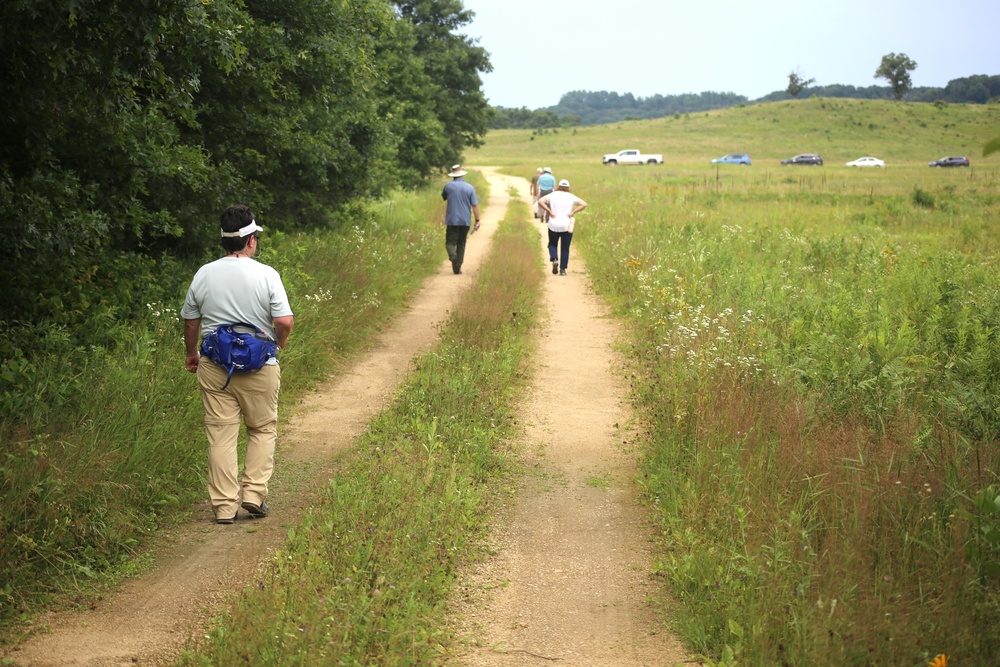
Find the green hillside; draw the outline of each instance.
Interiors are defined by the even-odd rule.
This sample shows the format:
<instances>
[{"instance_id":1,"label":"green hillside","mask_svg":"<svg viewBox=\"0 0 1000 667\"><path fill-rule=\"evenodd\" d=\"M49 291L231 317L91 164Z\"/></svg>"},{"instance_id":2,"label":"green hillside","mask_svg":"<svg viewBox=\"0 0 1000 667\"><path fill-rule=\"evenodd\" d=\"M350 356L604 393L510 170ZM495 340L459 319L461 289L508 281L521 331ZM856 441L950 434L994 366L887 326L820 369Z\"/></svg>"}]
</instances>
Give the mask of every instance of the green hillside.
<instances>
[{"instance_id":1,"label":"green hillside","mask_svg":"<svg viewBox=\"0 0 1000 667\"><path fill-rule=\"evenodd\" d=\"M1000 135L1000 105L941 105L873 100L814 98L802 100L756 104L709 112L645 121L632 121L535 133L529 130L491 130L483 147L468 154L467 161L481 164L550 166L576 169L582 165L600 165L601 155L633 146L647 152L664 154L665 165L655 168L669 173L690 174L693 168L707 168L709 160L729 152L749 152L754 162L753 169L778 167L780 160L802 152L821 153L828 169L867 154L883 158L889 167L926 167L927 162L947 154L967 155L975 167L1000 168L1000 156L981 159L981 148L990 138Z\"/></svg>"},{"instance_id":2,"label":"green hillside","mask_svg":"<svg viewBox=\"0 0 1000 667\"><path fill-rule=\"evenodd\" d=\"M500 165L528 177L538 165L548 166L590 205L578 215L571 247L587 260L588 279L621 323L631 396L644 435L630 443L643 465L639 483L658 526L655 570L665 581L676 609L663 615L663 623L715 664L849 666L930 664L987 665L1000 664L1000 374L1000 154L982 158L982 146L1000 134L1000 106L919 104L837 99L813 99L753 105L666 119L617 123L542 134L496 131L467 162ZM604 168L600 155L625 148L664 154L665 165ZM823 155L824 167L780 167L779 160L808 151ZM926 162L950 154L967 155L972 168L930 169ZM749 152L754 166L709 166L709 160L730 152ZM843 162L867 155L883 158L887 169L850 169Z\"/></svg>"}]
</instances>

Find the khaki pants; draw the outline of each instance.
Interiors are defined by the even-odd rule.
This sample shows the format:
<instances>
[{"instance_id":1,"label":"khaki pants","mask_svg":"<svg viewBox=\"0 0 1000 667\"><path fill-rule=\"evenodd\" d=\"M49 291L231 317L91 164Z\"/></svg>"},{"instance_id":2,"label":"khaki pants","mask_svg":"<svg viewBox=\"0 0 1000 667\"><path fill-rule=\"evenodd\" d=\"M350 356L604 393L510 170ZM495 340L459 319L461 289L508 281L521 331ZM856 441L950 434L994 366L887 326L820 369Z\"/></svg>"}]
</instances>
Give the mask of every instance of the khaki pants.
<instances>
[{"instance_id":1,"label":"khaki pants","mask_svg":"<svg viewBox=\"0 0 1000 667\"><path fill-rule=\"evenodd\" d=\"M219 390L226 382L227 373L215 363L202 356L197 372L205 413L205 426L208 443L208 490L216 518L234 517L241 502L262 503L267 496L269 479L273 471L277 428L277 403L280 386L280 371L278 365L269 365L257 372L234 374L225 390ZM241 417L247 428L248 441L243 473L238 477L239 470L237 448Z\"/></svg>"}]
</instances>

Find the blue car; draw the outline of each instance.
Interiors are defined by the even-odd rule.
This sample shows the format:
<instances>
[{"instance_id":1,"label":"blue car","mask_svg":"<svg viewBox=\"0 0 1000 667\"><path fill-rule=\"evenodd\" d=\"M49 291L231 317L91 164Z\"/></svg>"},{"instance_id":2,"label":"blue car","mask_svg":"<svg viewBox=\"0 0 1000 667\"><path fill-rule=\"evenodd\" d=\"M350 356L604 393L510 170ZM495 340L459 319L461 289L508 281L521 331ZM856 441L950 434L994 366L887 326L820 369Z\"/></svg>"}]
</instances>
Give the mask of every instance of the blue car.
<instances>
[{"instance_id":1,"label":"blue car","mask_svg":"<svg viewBox=\"0 0 1000 667\"><path fill-rule=\"evenodd\" d=\"M734 164L750 166L751 164L751 160L749 155L745 154L727 154L720 158L711 160L711 164Z\"/></svg>"}]
</instances>

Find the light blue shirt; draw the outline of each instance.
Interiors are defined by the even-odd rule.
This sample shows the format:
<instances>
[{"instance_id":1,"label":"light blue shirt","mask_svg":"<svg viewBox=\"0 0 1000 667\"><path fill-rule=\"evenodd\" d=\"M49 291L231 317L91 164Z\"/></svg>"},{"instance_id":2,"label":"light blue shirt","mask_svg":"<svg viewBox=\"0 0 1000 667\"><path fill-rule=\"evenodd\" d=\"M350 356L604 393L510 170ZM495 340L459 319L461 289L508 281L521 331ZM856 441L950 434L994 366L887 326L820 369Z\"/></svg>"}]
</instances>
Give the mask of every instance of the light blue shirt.
<instances>
[{"instance_id":1,"label":"light blue shirt","mask_svg":"<svg viewBox=\"0 0 1000 667\"><path fill-rule=\"evenodd\" d=\"M555 190L556 180L551 173L545 172L538 178L537 186L540 191L550 191Z\"/></svg>"},{"instance_id":2,"label":"light blue shirt","mask_svg":"<svg viewBox=\"0 0 1000 667\"><path fill-rule=\"evenodd\" d=\"M442 192L442 199L446 200L447 204L445 218L445 224L451 226L471 226L471 208L478 205L478 200L474 187L459 177L446 184Z\"/></svg>"}]
</instances>

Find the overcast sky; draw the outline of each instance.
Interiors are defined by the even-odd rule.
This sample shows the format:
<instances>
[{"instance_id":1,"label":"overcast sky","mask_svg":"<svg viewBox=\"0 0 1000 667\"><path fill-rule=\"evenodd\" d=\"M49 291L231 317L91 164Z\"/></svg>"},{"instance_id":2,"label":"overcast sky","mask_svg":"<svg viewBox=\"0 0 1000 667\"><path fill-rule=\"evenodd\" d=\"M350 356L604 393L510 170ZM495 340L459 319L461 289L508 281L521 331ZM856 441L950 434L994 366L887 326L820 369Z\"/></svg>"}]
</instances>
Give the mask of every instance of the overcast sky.
<instances>
[{"instance_id":1,"label":"overcast sky","mask_svg":"<svg viewBox=\"0 0 1000 667\"><path fill-rule=\"evenodd\" d=\"M553 0L464 0L465 7L475 12L475 20L458 31L475 39L489 52L494 71L484 76L484 91L492 106L539 108L557 104L562 94L574 90L628 92L640 97L713 91L732 92L754 99L787 87L789 73L795 69L805 78L815 78L817 85L848 84L857 86L886 85L885 81L872 78L884 54L904 52L919 65L911 74L914 86L944 86L951 79L977 74L1000 75L1000 0Z\"/></svg>"}]
</instances>

